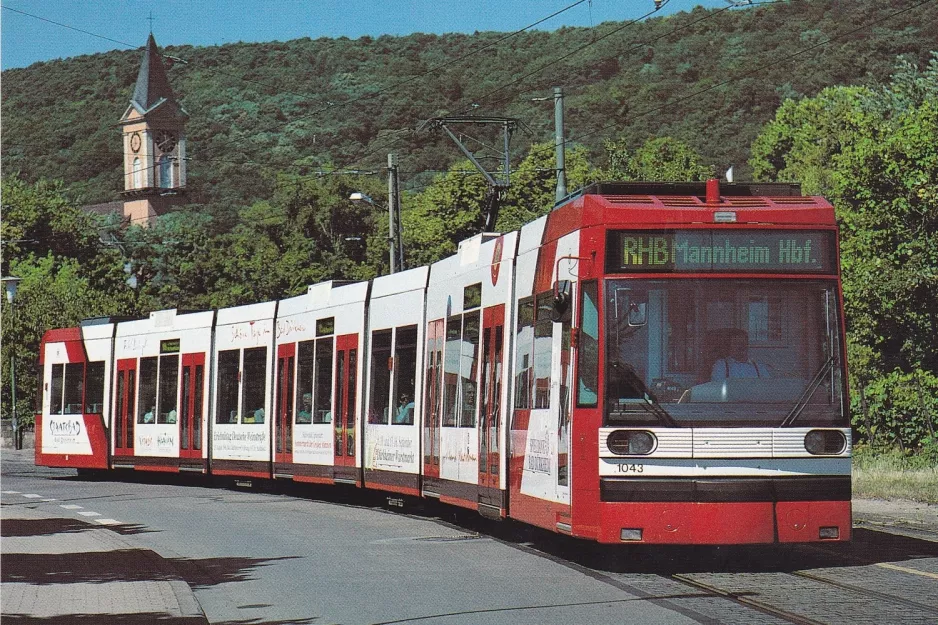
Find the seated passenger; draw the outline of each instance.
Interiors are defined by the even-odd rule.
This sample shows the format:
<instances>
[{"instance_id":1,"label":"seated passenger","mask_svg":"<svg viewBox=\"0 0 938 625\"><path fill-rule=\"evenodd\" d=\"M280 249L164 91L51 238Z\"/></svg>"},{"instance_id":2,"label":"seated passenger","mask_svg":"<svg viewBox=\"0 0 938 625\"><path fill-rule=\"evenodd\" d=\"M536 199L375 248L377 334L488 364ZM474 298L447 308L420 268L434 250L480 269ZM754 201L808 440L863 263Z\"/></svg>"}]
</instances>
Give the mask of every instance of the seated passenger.
<instances>
[{"instance_id":1,"label":"seated passenger","mask_svg":"<svg viewBox=\"0 0 938 625\"><path fill-rule=\"evenodd\" d=\"M296 423L301 424L307 424L312 423L312 393L304 393L302 397L302 402L303 404L297 415Z\"/></svg>"},{"instance_id":2,"label":"seated passenger","mask_svg":"<svg viewBox=\"0 0 938 625\"><path fill-rule=\"evenodd\" d=\"M149 411L143 415L143 423L155 423L156 406L154 404Z\"/></svg>"},{"instance_id":3,"label":"seated passenger","mask_svg":"<svg viewBox=\"0 0 938 625\"><path fill-rule=\"evenodd\" d=\"M177 411L174 409L167 414L167 418L166 423L170 424L174 424L177 423Z\"/></svg>"},{"instance_id":4,"label":"seated passenger","mask_svg":"<svg viewBox=\"0 0 938 625\"><path fill-rule=\"evenodd\" d=\"M263 408L257 408L253 413L253 422L256 423L261 423L261 424L265 422L265 412Z\"/></svg>"},{"instance_id":5,"label":"seated passenger","mask_svg":"<svg viewBox=\"0 0 938 625\"><path fill-rule=\"evenodd\" d=\"M414 402L407 393L402 393L399 401L397 410L392 423L397 424L413 424L413 420Z\"/></svg>"},{"instance_id":6,"label":"seated passenger","mask_svg":"<svg viewBox=\"0 0 938 625\"><path fill-rule=\"evenodd\" d=\"M728 378L759 378L772 377L771 366L748 357L748 336L746 332L736 328L728 336L728 342L724 347L723 356L714 362L711 372L711 381L719 382Z\"/></svg>"}]
</instances>

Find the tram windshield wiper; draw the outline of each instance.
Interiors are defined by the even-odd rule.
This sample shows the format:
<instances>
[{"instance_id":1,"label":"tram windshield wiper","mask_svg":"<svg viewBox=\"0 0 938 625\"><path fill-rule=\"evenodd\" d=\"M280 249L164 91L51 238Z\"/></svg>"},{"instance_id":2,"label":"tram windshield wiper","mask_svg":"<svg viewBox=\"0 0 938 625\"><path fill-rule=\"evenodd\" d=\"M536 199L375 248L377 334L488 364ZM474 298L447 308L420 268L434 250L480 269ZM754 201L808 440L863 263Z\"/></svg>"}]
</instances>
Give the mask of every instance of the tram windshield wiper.
<instances>
[{"instance_id":1,"label":"tram windshield wiper","mask_svg":"<svg viewBox=\"0 0 938 625\"><path fill-rule=\"evenodd\" d=\"M634 412L636 408L653 415L660 421L669 426L676 426L677 424L671 415L660 404L655 396L647 387L640 376L631 365L617 361L609 364L610 375L609 380L609 398L622 412Z\"/></svg>"},{"instance_id":2,"label":"tram windshield wiper","mask_svg":"<svg viewBox=\"0 0 938 625\"><path fill-rule=\"evenodd\" d=\"M792 408L779 427L786 427L792 425L799 417L807 406L809 402L827 375L832 369L835 362L834 356L831 356L823 363Z\"/></svg>"}]
</instances>

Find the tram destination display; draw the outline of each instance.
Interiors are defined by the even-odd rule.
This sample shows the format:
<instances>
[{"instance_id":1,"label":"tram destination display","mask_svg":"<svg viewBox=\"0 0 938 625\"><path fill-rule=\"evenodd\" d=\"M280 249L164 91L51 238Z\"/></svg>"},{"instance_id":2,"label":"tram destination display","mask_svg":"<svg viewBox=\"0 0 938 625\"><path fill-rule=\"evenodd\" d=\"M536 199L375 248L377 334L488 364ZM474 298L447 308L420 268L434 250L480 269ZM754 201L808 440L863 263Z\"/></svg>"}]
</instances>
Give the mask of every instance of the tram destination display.
<instances>
[{"instance_id":1,"label":"tram destination display","mask_svg":"<svg viewBox=\"0 0 938 625\"><path fill-rule=\"evenodd\" d=\"M669 231L610 231L607 244L606 265L608 273L726 272L767 273L806 273L829 274L836 272L834 231L765 231L745 230L723 231L701 230L673 230Z\"/></svg>"}]
</instances>

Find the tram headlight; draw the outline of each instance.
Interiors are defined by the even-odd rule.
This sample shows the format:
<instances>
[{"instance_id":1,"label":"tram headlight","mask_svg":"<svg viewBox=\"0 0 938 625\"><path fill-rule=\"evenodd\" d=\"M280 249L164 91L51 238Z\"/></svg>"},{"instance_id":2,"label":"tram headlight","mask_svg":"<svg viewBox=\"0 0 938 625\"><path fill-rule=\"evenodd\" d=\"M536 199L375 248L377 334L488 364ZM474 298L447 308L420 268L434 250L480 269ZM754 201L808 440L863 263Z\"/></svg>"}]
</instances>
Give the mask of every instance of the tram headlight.
<instances>
[{"instance_id":1,"label":"tram headlight","mask_svg":"<svg viewBox=\"0 0 938 625\"><path fill-rule=\"evenodd\" d=\"M619 455L648 455L655 449L657 440L652 432L637 430L616 430L609 434L607 438L607 447L613 453Z\"/></svg>"},{"instance_id":2,"label":"tram headlight","mask_svg":"<svg viewBox=\"0 0 938 625\"><path fill-rule=\"evenodd\" d=\"M839 455L845 450L847 443L845 436L842 432L835 430L812 430L807 433L804 440L805 449L812 455Z\"/></svg>"}]
</instances>

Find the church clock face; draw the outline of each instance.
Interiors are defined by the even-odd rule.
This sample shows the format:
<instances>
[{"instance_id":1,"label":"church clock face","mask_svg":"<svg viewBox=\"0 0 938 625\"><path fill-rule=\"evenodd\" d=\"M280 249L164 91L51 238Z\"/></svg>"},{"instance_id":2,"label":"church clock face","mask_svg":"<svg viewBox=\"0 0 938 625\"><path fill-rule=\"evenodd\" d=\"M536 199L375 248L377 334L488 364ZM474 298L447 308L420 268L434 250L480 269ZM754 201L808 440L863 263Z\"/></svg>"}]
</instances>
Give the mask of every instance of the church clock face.
<instances>
[{"instance_id":1,"label":"church clock face","mask_svg":"<svg viewBox=\"0 0 938 625\"><path fill-rule=\"evenodd\" d=\"M136 132L131 135L130 142L130 146L133 152L135 153L139 151L141 146L141 138L140 133Z\"/></svg>"},{"instance_id":2,"label":"church clock face","mask_svg":"<svg viewBox=\"0 0 938 625\"><path fill-rule=\"evenodd\" d=\"M175 134L169 131L163 130L157 130L155 136L155 143L160 152L165 153L171 152L175 149L177 141Z\"/></svg>"}]
</instances>

